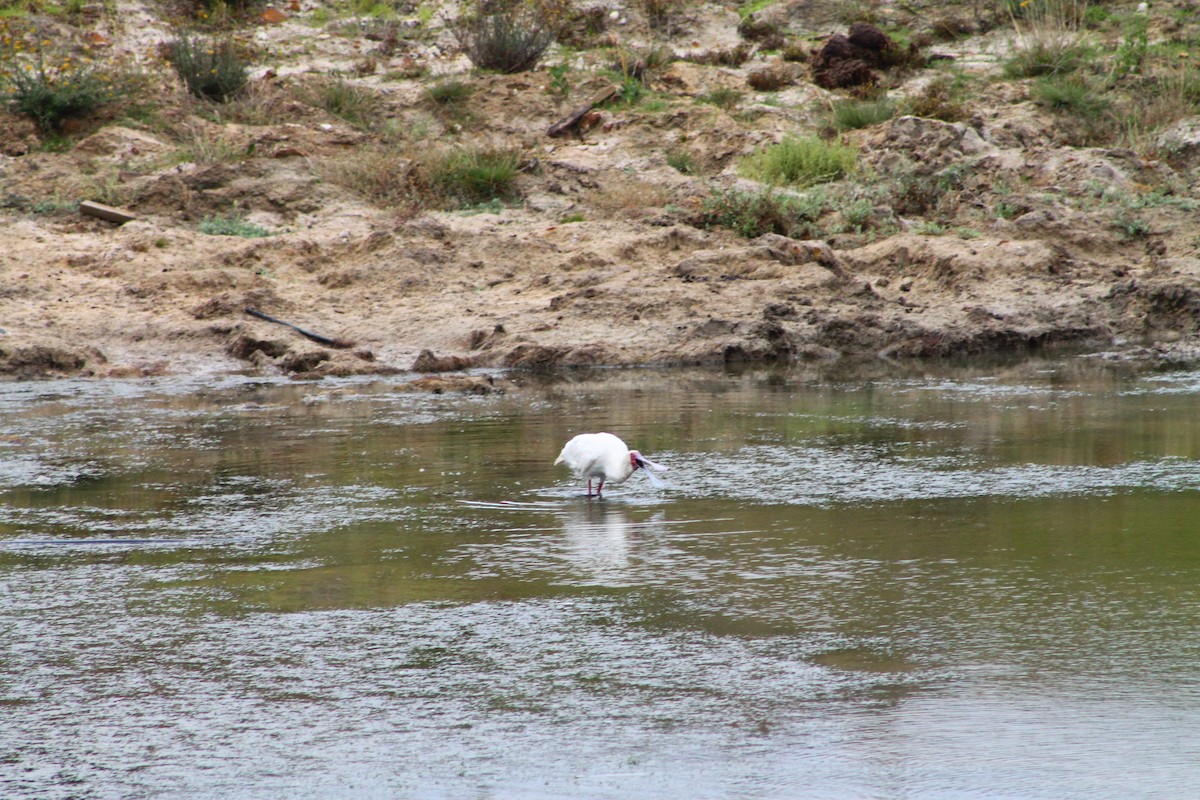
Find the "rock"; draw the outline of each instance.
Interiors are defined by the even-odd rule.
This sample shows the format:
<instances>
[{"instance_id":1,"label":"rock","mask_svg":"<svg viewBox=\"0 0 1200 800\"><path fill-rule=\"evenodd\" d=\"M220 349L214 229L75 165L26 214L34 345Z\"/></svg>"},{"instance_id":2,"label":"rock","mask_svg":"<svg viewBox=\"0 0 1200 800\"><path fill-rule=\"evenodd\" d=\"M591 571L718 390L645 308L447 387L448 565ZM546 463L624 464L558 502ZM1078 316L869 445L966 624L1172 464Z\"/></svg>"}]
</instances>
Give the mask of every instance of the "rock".
<instances>
[{"instance_id":1,"label":"rock","mask_svg":"<svg viewBox=\"0 0 1200 800\"><path fill-rule=\"evenodd\" d=\"M277 360L276 365L285 372L292 373L310 373L320 364L330 359L330 352L322 350L309 350L300 352L291 351L285 354Z\"/></svg>"},{"instance_id":2,"label":"rock","mask_svg":"<svg viewBox=\"0 0 1200 800\"><path fill-rule=\"evenodd\" d=\"M172 149L170 145L147 133L119 126L110 126L102 129L80 141L73 149L75 153L85 154L97 161L115 164L124 164L141 160L147 161L168 152Z\"/></svg>"},{"instance_id":3,"label":"rock","mask_svg":"<svg viewBox=\"0 0 1200 800\"><path fill-rule=\"evenodd\" d=\"M859 48L882 54L895 47L894 42L880 29L866 22L854 22L848 32L847 39L853 45Z\"/></svg>"},{"instance_id":4,"label":"rock","mask_svg":"<svg viewBox=\"0 0 1200 800\"><path fill-rule=\"evenodd\" d=\"M910 162L919 163L924 171L934 171L943 168L949 164L962 161L966 157L980 157L996 153L998 149L986 141L975 129L964 123L954 123L912 116L901 116L884 125L871 148L895 160L897 154L904 154Z\"/></svg>"},{"instance_id":5,"label":"rock","mask_svg":"<svg viewBox=\"0 0 1200 800\"><path fill-rule=\"evenodd\" d=\"M235 358L248 361L256 351L260 351L265 355L272 359L281 357L288 352L288 345L280 340L265 339L253 335L243 329L235 329L227 341L225 349L228 354Z\"/></svg>"},{"instance_id":6,"label":"rock","mask_svg":"<svg viewBox=\"0 0 1200 800\"><path fill-rule=\"evenodd\" d=\"M480 395L504 393L504 389L496 385L494 378L490 376L478 375L440 375L419 378L397 386L396 390L410 392L426 392L434 394L441 394L449 392Z\"/></svg>"},{"instance_id":7,"label":"rock","mask_svg":"<svg viewBox=\"0 0 1200 800\"><path fill-rule=\"evenodd\" d=\"M1190 155L1200 149L1200 115L1180 120L1163 131L1155 138L1155 144L1158 149L1180 156Z\"/></svg>"},{"instance_id":8,"label":"rock","mask_svg":"<svg viewBox=\"0 0 1200 800\"><path fill-rule=\"evenodd\" d=\"M245 291L229 291L223 292L192 308L190 312L194 319L203 320L224 316L242 316L246 307L260 308L265 307L278 308L284 305L284 301L270 289L265 288Z\"/></svg>"},{"instance_id":9,"label":"rock","mask_svg":"<svg viewBox=\"0 0 1200 800\"><path fill-rule=\"evenodd\" d=\"M743 18L737 28L738 34L744 39L758 43L760 48L764 50L777 50L782 48L786 41L779 24L766 19L763 15L755 13Z\"/></svg>"},{"instance_id":10,"label":"rock","mask_svg":"<svg viewBox=\"0 0 1200 800\"><path fill-rule=\"evenodd\" d=\"M537 370L564 367L595 366L615 364L619 361L607 346L599 344L591 344L574 347L568 346L547 346L524 343L516 346L502 357L501 364L508 367Z\"/></svg>"},{"instance_id":11,"label":"rock","mask_svg":"<svg viewBox=\"0 0 1200 800\"><path fill-rule=\"evenodd\" d=\"M64 375L87 375L93 372L90 365L107 363L105 356L96 348L65 345L61 343L35 340L26 342L0 342L0 374L22 379L43 378Z\"/></svg>"},{"instance_id":12,"label":"rock","mask_svg":"<svg viewBox=\"0 0 1200 800\"><path fill-rule=\"evenodd\" d=\"M452 355L437 356L430 350L426 349L420 353L410 368L413 372L448 372L464 370L475 365L474 359L468 357Z\"/></svg>"},{"instance_id":13,"label":"rock","mask_svg":"<svg viewBox=\"0 0 1200 800\"><path fill-rule=\"evenodd\" d=\"M764 248L769 255L780 264L791 266L813 262L839 272L841 268L835 253L826 243L816 240L799 240L773 233L769 233L758 237L753 241Z\"/></svg>"},{"instance_id":14,"label":"rock","mask_svg":"<svg viewBox=\"0 0 1200 800\"><path fill-rule=\"evenodd\" d=\"M776 64L750 72L747 78L748 85L757 91L770 92L777 91L796 82L797 78L796 72L789 64Z\"/></svg>"}]
</instances>

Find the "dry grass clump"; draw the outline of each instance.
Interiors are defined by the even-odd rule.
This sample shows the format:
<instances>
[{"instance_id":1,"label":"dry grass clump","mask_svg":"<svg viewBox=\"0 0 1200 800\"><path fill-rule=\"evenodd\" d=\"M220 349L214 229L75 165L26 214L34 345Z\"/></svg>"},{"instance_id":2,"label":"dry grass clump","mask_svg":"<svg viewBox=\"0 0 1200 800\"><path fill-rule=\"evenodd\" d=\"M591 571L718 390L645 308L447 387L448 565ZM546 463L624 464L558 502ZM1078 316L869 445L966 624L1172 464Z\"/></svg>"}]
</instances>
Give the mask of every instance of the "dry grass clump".
<instances>
[{"instance_id":1,"label":"dry grass clump","mask_svg":"<svg viewBox=\"0 0 1200 800\"><path fill-rule=\"evenodd\" d=\"M248 82L243 90L223 104L203 106L199 109L200 116L218 123L227 122L253 126L266 126L298 122L298 118L312 114L310 104L299 102L287 87L273 81Z\"/></svg>"},{"instance_id":2,"label":"dry grass clump","mask_svg":"<svg viewBox=\"0 0 1200 800\"><path fill-rule=\"evenodd\" d=\"M160 161L165 164L190 163L200 165L237 162L247 156L247 145L221 133L219 128L206 125L188 125L183 128L178 147Z\"/></svg>"},{"instance_id":3,"label":"dry grass clump","mask_svg":"<svg viewBox=\"0 0 1200 800\"><path fill-rule=\"evenodd\" d=\"M318 175L324 180L349 190L381 208L405 209L417 205L413 190L411 174L414 168L414 159L408 156L404 150L384 145L374 145L356 149L352 154L336 159L322 159L315 164Z\"/></svg>"},{"instance_id":4,"label":"dry grass clump","mask_svg":"<svg viewBox=\"0 0 1200 800\"><path fill-rule=\"evenodd\" d=\"M370 88L339 77L335 77L321 80L298 89L296 93L298 98L312 106L320 108L362 130L371 130L378 127L382 119L383 103L379 93Z\"/></svg>"},{"instance_id":5,"label":"dry grass clump","mask_svg":"<svg viewBox=\"0 0 1200 800\"><path fill-rule=\"evenodd\" d=\"M521 161L520 153L516 150L482 145L464 145L432 150L424 143L407 142L397 145L377 145L360 149L350 156L317 165L322 178L355 192L377 206L403 210L467 208L489 203L506 203L517 199L516 179Z\"/></svg>"},{"instance_id":6,"label":"dry grass clump","mask_svg":"<svg viewBox=\"0 0 1200 800\"><path fill-rule=\"evenodd\" d=\"M624 218L631 218L644 215L648 210L661 208L670 202L670 192L661 185L647 182L631 177L620 177L606 182L600 190L589 195L588 202L591 207L609 215Z\"/></svg>"},{"instance_id":7,"label":"dry grass clump","mask_svg":"<svg viewBox=\"0 0 1200 800\"><path fill-rule=\"evenodd\" d=\"M739 67L748 60L753 51L753 47L745 42L741 42L730 48L718 48L687 54L680 56L681 60L693 63L710 66L722 66Z\"/></svg>"},{"instance_id":8,"label":"dry grass clump","mask_svg":"<svg viewBox=\"0 0 1200 800\"><path fill-rule=\"evenodd\" d=\"M472 117L469 102L476 90L471 83L455 78L447 78L424 89L424 98L436 114L446 120L465 120Z\"/></svg>"},{"instance_id":9,"label":"dry grass clump","mask_svg":"<svg viewBox=\"0 0 1200 800\"><path fill-rule=\"evenodd\" d=\"M1037 77L1067 73L1075 70L1088 59L1091 50L1083 23L1088 3L1077 0L1023 0L1014 10L1012 21L1016 34L1015 53L1004 65L1005 72L1011 77Z\"/></svg>"}]
</instances>

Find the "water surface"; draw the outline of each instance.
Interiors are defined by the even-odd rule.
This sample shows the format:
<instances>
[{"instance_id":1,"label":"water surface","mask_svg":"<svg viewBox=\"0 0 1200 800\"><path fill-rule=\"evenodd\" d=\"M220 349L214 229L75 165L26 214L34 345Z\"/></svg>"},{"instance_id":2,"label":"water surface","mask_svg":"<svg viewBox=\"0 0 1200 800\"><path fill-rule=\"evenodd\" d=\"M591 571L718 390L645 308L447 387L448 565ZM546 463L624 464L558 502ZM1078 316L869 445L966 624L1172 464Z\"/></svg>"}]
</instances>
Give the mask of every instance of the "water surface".
<instances>
[{"instance_id":1,"label":"water surface","mask_svg":"<svg viewBox=\"0 0 1200 800\"><path fill-rule=\"evenodd\" d=\"M0 796L18 798L866 797L1175 798L1200 795L1200 543L1200 373L1138 374L1091 359L961 369L886 365L835 375L776 370L576 373L563 382L524 377L504 397L413 396L386 382L286 383L249 378L0 384ZM553 457L574 432L609 429L671 469L660 491L639 475L592 501Z\"/></svg>"}]
</instances>

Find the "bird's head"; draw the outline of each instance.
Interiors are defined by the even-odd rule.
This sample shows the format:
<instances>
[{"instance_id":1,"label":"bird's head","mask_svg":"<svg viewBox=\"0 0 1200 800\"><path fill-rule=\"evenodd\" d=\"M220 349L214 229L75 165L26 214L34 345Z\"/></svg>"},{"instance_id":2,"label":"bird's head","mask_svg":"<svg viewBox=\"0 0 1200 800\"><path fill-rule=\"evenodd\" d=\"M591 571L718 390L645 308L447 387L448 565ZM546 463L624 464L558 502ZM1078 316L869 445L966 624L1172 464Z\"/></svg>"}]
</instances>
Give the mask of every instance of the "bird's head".
<instances>
[{"instance_id":1,"label":"bird's head","mask_svg":"<svg viewBox=\"0 0 1200 800\"><path fill-rule=\"evenodd\" d=\"M667 468L650 460L643 457L639 451L633 450L630 453L630 462L633 469L644 469L648 473L652 470L660 472L666 472Z\"/></svg>"}]
</instances>

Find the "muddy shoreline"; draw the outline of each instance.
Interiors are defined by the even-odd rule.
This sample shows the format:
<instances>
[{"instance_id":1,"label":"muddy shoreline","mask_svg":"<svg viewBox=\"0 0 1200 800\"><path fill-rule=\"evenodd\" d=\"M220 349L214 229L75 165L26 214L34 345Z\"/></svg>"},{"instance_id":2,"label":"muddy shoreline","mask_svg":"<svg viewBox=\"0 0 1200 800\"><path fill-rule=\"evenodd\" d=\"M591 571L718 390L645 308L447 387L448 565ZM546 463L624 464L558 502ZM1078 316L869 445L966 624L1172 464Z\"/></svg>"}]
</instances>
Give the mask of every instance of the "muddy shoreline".
<instances>
[{"instance_id":1,"label":"muddy shoreline","mask_svg":"<svg viewBox=\"0 0 1200 800\"><path fill-rule=\"evenodd\" d=\"M551 138L548 128L601 81L586 52L569 65L577 79L569 95L559 96L548 67L518 75L479 74L445 46L444 32L398 56L414 75L359 69L356 81L376 95L380 117L428 132L387 164L409 170L418 149L499 140L521 150L524 166L508 203L461 209L392 208L338 178L385 143L377 129L353 125L304 101L307 84L358 62L345 34L320 33L300 12L281 24L250 26L263 60L255 66L253 111L205 108L164 77L157 124L138 126L125 119L93 120L63 150L47 151L27 119L0 113L0 172L6 184L0 219L0 377L24 379L72 375L119 378L161 374L257 370L303 377L410 372L457 373L480 367L515 369L930 358L1043 350L1113 351L1151 362L1190 362L1200 326L1200 249L1192 188L1200 171L1192 119L1159 135L1161 157L1128 148L1070 146L1063 118L1030 101L1030 82L998 81L1004 38L996 30L938 45L941 56L978 83L975 111L958 122L904 115L837 136L859 158L855 176L828 189L819 235L804 239L773 233L746 237L713 220L714 194L765 191L739 173L738 161L768 143L821 125L813 112L839 99L772 51L751 49L743 64L717 66L681 59L646 74L653 103L599 107L585 129ZM121 0L130 23L104 31L114 48L138 53L172 34L144 3ZM695 40L715 49L739 42L738 16L720 7L697 6L691 36L678 35L677 55ZM427 85L449 77L471 82L471 113L454 121L429 110ZM260 238L203 234L199 223L232 210L271 235ZM894 96L920 94L938 74L931 65L886 76ZM121 225L79 214L74 202L99 196L136 217ZM245 313L248 307L349 345L331 348ZM764 64L788 79L777 91L753 93ZM728 110L701 100L732 86L740 99ZM810 37L817 42L835 26L832 20Z\"/></svg>"}]
</instances>

